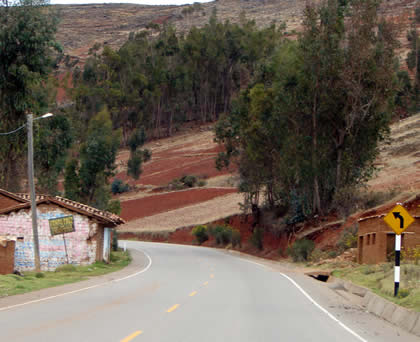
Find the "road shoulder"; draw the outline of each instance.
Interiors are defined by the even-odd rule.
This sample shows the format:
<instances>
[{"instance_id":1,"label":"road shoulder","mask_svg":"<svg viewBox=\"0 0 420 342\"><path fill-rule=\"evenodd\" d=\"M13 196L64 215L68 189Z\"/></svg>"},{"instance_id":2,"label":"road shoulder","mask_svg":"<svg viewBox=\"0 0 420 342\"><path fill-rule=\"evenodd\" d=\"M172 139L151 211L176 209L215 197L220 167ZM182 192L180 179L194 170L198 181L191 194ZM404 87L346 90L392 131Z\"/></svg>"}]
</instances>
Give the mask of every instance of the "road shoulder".
<instances>
[{"instance_id":1,"label":"road shoulder","mask_svg":"<svg viewBox=\"0 0 420 342\"><path fill-rule=\"evenodd\" d=\"M230 250L223 250L224 253L240 258L248 262L255 263L266 267L271 271L277 272L285 274L291 278L298 284L322 307L369 341L397 341L412 342L419 341L419 337L411 333L404 329L404 325L396 325L391 323L369 311L363 298L349 292L337 291L337 286L341 288L340 281L326 282L319 281L304 274L312 271L312 269L302 268L290 263L269 260ZM380 297L373 295L378 298Z\"/></svg>"},{"instance_id":2,"label":"road shoulder","mask_svg":"<svg viewBox=\"0 0 420 342\"><path fill-rule=\"evenodd\" d=\"M61 296L95 288L109 283L121 279L128 277L141 271L148 267L149 261L146 255L142 252L136 249L129 249L132 259L131 263L129 265L118 271L99 276L96 276L89 279L74 283L53 287L51 287L40 290L17 295L0 298L0 311L41 301L55 298Z\"/></svg>"}]
</instances>

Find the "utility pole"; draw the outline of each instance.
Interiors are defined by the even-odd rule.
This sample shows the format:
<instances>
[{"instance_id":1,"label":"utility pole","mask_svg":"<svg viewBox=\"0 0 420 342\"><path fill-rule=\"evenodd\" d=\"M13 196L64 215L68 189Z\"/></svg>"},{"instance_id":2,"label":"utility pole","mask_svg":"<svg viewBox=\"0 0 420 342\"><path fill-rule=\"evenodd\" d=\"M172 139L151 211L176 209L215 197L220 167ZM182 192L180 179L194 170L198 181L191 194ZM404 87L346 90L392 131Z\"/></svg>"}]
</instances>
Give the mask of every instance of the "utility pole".
<instances>
[{"instance_id":1,"label":"utility pole","mask_svg":"<svg viewBox=\"0 0 420 342\"><path fill-rule=\"evenodd\" d=\"M41 272L40 261L39 240L37 222L37 213L35 192L34 177L33 154L33 114L27 114L27 123L28 145L28 180L30 188L31 209L32 213L33 245L34 243L34 254L35 268L36 272Z\"/></svg>"}]
</instances>

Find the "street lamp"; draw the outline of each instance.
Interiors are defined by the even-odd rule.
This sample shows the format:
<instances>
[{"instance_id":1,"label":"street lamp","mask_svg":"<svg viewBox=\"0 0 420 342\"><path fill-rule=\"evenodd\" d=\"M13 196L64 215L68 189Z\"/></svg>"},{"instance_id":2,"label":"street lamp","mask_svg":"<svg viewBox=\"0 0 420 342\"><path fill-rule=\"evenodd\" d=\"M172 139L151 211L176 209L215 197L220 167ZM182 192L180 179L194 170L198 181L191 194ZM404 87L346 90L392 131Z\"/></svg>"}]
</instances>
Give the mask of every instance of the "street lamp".
<instances>
[{"instance_id":1,"label":"street lamp","mask_svg":"<svg viewBox=\"0 0 420 342\"><path fill-rule=\"evenodd\" d=\"M39 240L37 223L36 200L34 181L33 144L33 121L46 118L53 116L53 113L47 113L39 117L34 119L32 113L27 114L27 123L16 129L12 131L5 133L0 133L0 136L12 134L27 126L28 146L28 181L30 188L31 209L32 213L32 223L34 246L34 254L35 268L36 272L40 272L40 261Z\"/></svg>"},{"instance_id":2,"label":"street lamp","mask_svg":"<svg viewBox=\"0 0 420 342\"><path fill-rule=\"evenodd\" d=\"M28 179L30 190L31 207L32 217L32 224L34 249L35 269L37 273L41 271L40 259L39 240L37 222L36 198L34 180L34 174L33 151L33 121L53 116L53 113L47 113L37 118L33 119L33 114L29 113L27 116L27 123L28 145Z\"/></svg>"}]
</instances>

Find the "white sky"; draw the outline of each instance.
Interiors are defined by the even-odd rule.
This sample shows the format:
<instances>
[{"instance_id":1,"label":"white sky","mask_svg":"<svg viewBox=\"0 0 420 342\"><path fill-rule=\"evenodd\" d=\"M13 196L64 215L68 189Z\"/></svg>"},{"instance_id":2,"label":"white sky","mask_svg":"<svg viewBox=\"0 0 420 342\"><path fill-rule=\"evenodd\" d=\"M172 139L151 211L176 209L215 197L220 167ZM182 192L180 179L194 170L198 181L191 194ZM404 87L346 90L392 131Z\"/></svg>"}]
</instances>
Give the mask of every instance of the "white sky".
<instances>
[{"instance_id":1,"label":"white sky","mask_svg":"<svg viewBox=\"0 0 420 342\"><path fill-rule=\"evenodd\" d=\"M109 1L103 0L50 0L50 4L91 4L96 3L94 4L115 3L129 3L133 4L152 5L176 5L191 4L195 2L201 2L199 3L209 2L213 0L107 0Z\"/></svg>"}]
</instances>

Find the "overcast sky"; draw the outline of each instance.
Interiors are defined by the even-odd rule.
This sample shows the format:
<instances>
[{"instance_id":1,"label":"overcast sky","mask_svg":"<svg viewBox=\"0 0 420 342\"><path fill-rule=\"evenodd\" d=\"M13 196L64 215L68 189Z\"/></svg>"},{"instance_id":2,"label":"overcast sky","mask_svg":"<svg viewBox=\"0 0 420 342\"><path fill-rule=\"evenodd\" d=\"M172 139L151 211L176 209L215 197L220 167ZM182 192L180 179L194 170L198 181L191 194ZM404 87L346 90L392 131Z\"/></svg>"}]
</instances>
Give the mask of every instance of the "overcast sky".
<instances>
[{"instance_id":1,"label":"overcast sky","mask_svg":"<svg viewBox=\"0 0 420 342\"><path fill-rule=\"evenodd\" d=\"M110 0L106 1L102 0L87 0L89 1L81 0L50 0L50 4L89 4L94 3L98 4L111 3L130 3L134 4L153 5L176 5L191 4L195 2L209 2L212 0L130 0L123 1L121 0Z\"/></svg>"}]
</instances>

